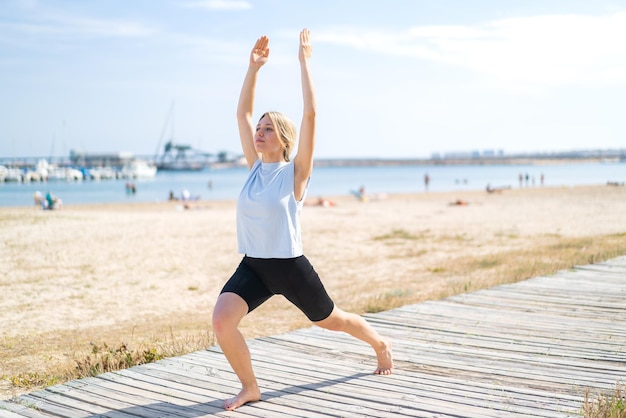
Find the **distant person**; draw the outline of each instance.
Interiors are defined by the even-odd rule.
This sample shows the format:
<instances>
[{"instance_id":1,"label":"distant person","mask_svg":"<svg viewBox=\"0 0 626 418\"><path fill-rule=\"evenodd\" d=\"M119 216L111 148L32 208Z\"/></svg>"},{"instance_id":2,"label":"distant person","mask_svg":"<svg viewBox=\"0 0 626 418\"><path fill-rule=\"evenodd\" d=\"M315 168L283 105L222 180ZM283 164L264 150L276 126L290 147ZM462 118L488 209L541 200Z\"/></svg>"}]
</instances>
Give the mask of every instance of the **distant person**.
<instances>
[{"instance_id":1,"label":"distant person","mask_svg":"<svg viewBox=\"0 0 626 418\"><path fill-rule=\"evenodd\" d=\"M33 197L35 206L44 208L45 210L45 200L42 194L39 190L38 190L34 192Z\"/></svg>"},{"instance_id":2,"label":"distant person","mask_svg":"<svg viewBox=\"0 0 626 418\"><path fill-rule=\"evenodd\" d=\"M371 345L376 354L378 363L375 374L391 374L393 365L390 342L378 334L361 316L343 311L337 307L327 293L319 277L303 253L301 237L300 215L313 167L316 119L316 101L309 68L309 59L312 52L308 29L300 32L299 57L303 103L303 112L296 156L291 160L291 151L296 142L296 127L282 113L274 112L263 113L255 128L252 117L256 84L258 73L269 57L269 40L265 35L257 40L250 54L248 67L239 98L237 113L238 129L245 159L250 172L237 201L237 234L239 250L244 256L236 271L224 286L217 300L213 313L213 327L218 343L242 385L241 391L234 397L223 402L224 408L231 411L248 402L261 400L261 395L252 366L250 353L245 340L238 328L240 321L249 313L275 294L282 294L303 312L314 324L326 329L345 332Z\"/></svg>"},{"instance_id":3,"label":"distant person","mask_svg":"<svg viewBox=\"0 0 626 418\"><path fill-rule=\"evenodd\" d=\"M494 188L489 184L487 184L486 188L486 192L489 193L499 193L503 190L495 188Z\"/></svg>"},{"instance_id":4,"label":"distant person","mask_svg":"<svg viewBox=\"0 0 626 418\"><path fill-rule=\"evenodd\" d=\"M317 197L319 198L314 202L316 203L307 203L305 202L306 205L313 206L329 207L333 207L337 204L332 200L321 197Z\"/></svg>"},{"instance_id":5,"label":"distant person","mask_svg":"<svg viewBox=\"0 0 626 418\"><path fill-rule=\"evenodd\" d=\"M360 201L365 202L368 200L368 195L366 191L365 186L361 186L358 190L352 190L352 194L354 194Z\"/></svg>"},{"instance_id":6,"label":"distant person","mask_svg":"<svg viewBox=\"0 0 626 418\"><path fill-rule=\"evenodd\" d=\"M458 199L454 201L449 203L450 206L468 206L469 204L469 202L465 200L461 199Z\"/></svg>"},{"instance_id":7,"label":"distant person","mask_svg":"<svg viewBox=\"0 0 626 418\"><path fill-rule=\"evenodd\" d=\"M368 200L368 196L366 191L365 186L361 186L359 189L359 194L361 201L366 201Z\"/></svg>"},{"instance_id":8,"label":"distant person","mask_svg":"<svg viewBox=\"0 0 626 418\"><path fill-rule=\"evenodd\" d=\"M127 182L125 186L127 195L134 195L136 192L136 187L134 183L132 182Z\"/></svg>"},{"instance_id":9,"label":"distant person","mask_svg":"<svg viewBox=\"0 0 626 418\"><path fill-rule=\"evenodd\" d=\"M62 201L59 197L55 196L49 191L46 194L44 201L44 209L48 210L61 209L62 207Z\"/></svg>"},{"instance_id":10,"label":"distant person","mask_svg":"<svg viewBox=\"0 0 626 418\"><path fill-rule=\"evenodd\" d=\"M191 195L188 189L186 189L186 188L182 190L181 195L181 200L184 202L191 200Z\"/></svg>"},{"instance_id":11,"label":"distant person","mask_svg":"<svg viewBox=\"0 0 626 418\"><path fill-rule=\"evenodd\" d=\"M51 210L55 208L54 207L56 200L53 196L51 192L48 191L46 195L46 203L47 203L46 207Z\"/></svg>"},{"instance_id":12,"label":"distant person","mask_svg":"<svg viewBox=\"0 0 626 418\"><path fill-rule=\"evenodd\" d=\"M429 191L428 190L430 179L428 174L427 172L424 176L424 179L425 191Z\"/></svg>"},{"instance_id":13,"label":"distant person","mask_svg":"<svg viewBox=\"0 0 626 418\"><path fill-rule=\"evenodd\" d=\"M540 185L543 186L544 184L544 175L545 174L541 173L540 178Z\"/></svg>"}]
</instances>

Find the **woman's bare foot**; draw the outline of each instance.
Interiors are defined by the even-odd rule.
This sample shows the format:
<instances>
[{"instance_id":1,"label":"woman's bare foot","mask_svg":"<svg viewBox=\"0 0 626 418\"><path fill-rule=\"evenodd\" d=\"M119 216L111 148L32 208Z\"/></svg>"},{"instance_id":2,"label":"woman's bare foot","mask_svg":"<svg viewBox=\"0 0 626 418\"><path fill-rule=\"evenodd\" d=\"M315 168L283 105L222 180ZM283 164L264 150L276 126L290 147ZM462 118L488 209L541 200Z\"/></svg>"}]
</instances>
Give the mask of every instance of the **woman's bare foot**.
<instances>
[{"instance_id":1,"label":"woman's bare foot","mask_svg":"<svg viewBox=\"0 0 626 418\"><path fill-rule=\"evenodd\" d=\"M261 398L261 394L259 388L255 388L247 389L245 388L240 391L238 395L232 398L225 400L223 404L224 409L229 410L233 410L246 403L249 402L259 401Z\"/></svg>"},{"instance_id":2,"label":"woman's bare foot","mask_svg":"<svg viewBox=\"0 0 626 418\"><path fill-rule=\"evenodd\" d=\"M392 374L393 369L392 342L384 339L380 346L375 350L377 356L378 366L374 373L374 374L387 375Z\"/></svg>"}]
</instances>

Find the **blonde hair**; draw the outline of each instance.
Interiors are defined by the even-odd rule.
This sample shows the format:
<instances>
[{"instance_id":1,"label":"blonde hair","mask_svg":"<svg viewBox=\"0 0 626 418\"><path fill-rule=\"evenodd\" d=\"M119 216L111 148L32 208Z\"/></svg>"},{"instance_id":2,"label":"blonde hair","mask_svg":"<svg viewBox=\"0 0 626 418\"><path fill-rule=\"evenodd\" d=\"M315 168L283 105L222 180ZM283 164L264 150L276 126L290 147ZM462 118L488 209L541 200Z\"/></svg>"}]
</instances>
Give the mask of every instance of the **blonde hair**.
<instances>
[{"instance_id":1,"label":"blonde hair","mask_svg":"<svg viewBox=\"0 0 626 418\"><path fill-rule=\"evenodd\" d=\"M295 144L296 140L296 129L294 123L281 112L271 111L263 114L259 120L266 116L270 119L278 135L279 140L283 146L283 158L289 163L291 151Z\"/></svg>"}]
</instances>

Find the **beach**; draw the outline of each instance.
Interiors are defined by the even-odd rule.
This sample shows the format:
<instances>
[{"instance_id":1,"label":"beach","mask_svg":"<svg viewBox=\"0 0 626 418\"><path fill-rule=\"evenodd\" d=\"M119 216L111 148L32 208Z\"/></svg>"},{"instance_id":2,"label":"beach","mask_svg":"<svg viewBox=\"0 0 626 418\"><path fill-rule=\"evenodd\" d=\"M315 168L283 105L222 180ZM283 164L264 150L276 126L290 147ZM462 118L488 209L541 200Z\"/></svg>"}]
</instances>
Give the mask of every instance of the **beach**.
<instances>
[{"instance_id":1,"label":"beach","mask_svg":"<svg viewBox=\"0 0 626 418\"><path fill-rule=\"evenodd\" d=\"M91 351L93 344L149 346L167 339L181 339L210 334L212 308L224 282L231 276L242 256L236 252L235 201L195 201L186 209L180 202L80 205L67 205L60 211L43 211L35 206L0 208L0 348L0 400L21 392L9 383L10 377L23 373L44 374L69 367ZM516 188L495 193L476 191L375 195L363 202L350 195L329 198L335 205L318 206L315 197L310 195L302 215L304 251L320 275L337 306L360 313L395 302L414 303L531 277L551 265L566 268L558 263L579 253L592 260L601 249L626 254L626 187L603 186ZM278 295L247 317L241 325L246 338L280 333L311 325L303 315Z\"/></svg>"}]
</instances>

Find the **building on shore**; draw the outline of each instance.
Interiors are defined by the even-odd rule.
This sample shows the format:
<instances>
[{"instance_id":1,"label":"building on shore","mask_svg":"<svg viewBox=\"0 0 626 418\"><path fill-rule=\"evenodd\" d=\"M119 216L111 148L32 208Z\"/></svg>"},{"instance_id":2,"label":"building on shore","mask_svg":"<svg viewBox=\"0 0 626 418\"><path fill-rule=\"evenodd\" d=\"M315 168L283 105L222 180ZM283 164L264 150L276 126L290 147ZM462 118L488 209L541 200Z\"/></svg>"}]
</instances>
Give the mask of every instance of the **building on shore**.
<instances>
[{"instance_id":1,"label":"building on shore","mask_svg":"<svg viewBox=\"0 0 626 418\"><path fill-rule=\"evenodd\" d=\"M129 152L106 153L94 154L88 153L83 151L71 150L70 153L70 160L72 165L83 167L121 167L129 164L134 159L134 155Z\"/></svg>"}]
</instances>

